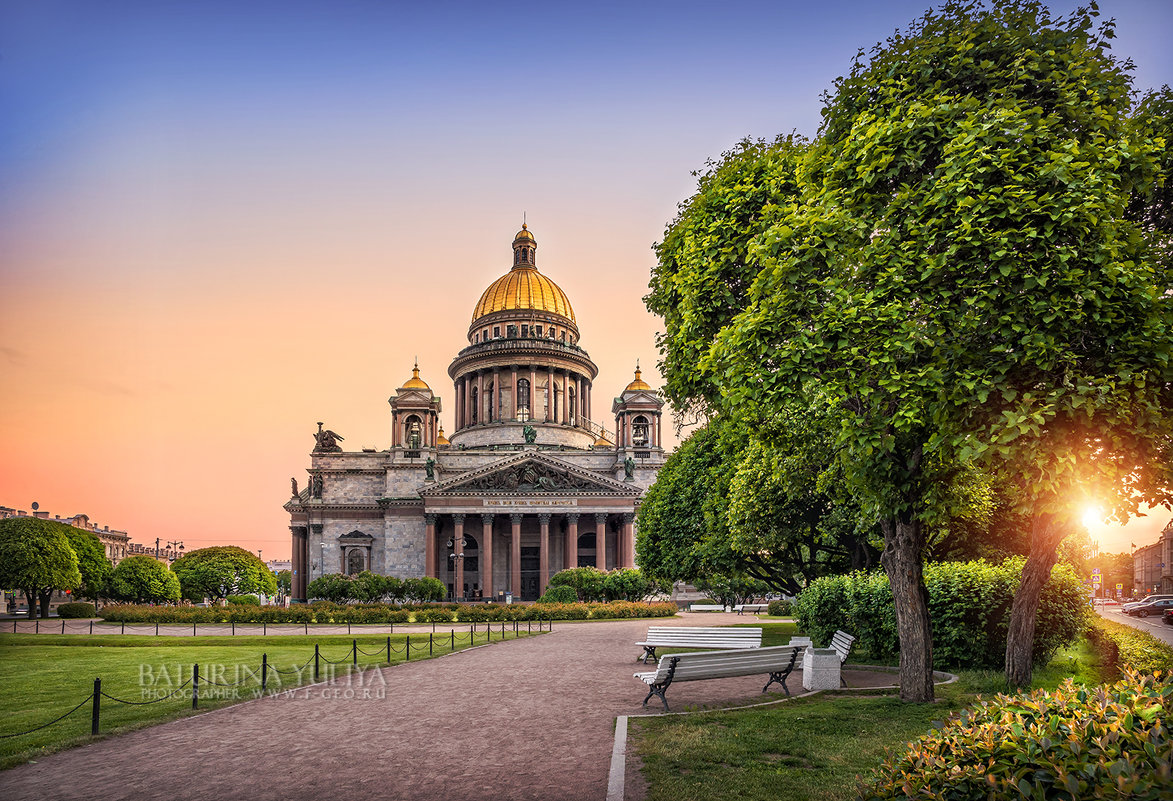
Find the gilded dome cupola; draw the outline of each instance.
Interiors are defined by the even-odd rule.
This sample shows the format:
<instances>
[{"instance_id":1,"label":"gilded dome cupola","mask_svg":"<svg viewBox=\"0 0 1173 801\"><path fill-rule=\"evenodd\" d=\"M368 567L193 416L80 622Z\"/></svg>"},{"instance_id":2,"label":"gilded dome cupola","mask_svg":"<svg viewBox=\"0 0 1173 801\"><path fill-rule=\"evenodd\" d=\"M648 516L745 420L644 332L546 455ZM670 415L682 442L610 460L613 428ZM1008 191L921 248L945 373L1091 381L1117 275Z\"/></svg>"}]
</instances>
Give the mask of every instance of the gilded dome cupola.
<instances>
[{"instance_id":1,"label":"gilded dome cupola","mask_svg":"<svg viewBox=\"0 0 1173 801\"><path fill-rule=\"evenodd\" d=\"M484 292L473 310L471 332L475 332L479 319L502 312L520 312L519 320L528 320L530 313L553 315L566 319L572 329L571 338L577 340L577 330L574 313L567 295L555 282L538 271L536 264L536 239L524 223L522 228L515 236L512 244L513 254L513 263L510 271L493 282Z\"/></svg>"}]
</instances>

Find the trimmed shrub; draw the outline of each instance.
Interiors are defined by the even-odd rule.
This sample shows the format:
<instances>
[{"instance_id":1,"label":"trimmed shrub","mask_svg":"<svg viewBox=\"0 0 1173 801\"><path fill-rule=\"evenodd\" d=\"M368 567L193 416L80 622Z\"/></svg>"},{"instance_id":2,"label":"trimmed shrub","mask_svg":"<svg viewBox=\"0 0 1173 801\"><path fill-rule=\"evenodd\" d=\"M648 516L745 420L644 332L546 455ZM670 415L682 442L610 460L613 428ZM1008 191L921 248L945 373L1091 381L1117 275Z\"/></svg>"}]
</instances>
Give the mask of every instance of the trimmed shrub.
<instances>
[{"instance_id":1,"label":"trimmed shrub","mask_svg":"<svg viewBox=\"0 0 1173 801\"><path fill-rule=\"evenodd\" d=\"M57 608L58 617L69 619L95 617L95 607L93 603L79 602L61 603Z\"/></svg>"},{"instance_id":2,"label":"trimmed shrub","mask_svg":"<svg viewBox=\"0 0 1173 801\"><path fill-rule=\"evenodd\" d=\"M1147 633L1126 625L1097 617L1093 618L1089 633L1098 650L1104 655L1109 668L1119 673L1130 670L1146 673L1164 672L1173 674L1173 648Z\"/></svg>"},{"instance_id":3,"label":"trimmed shrub","mask_svg":"<svg viewBox=\"0 0 1173 801\"><path fill-rule=\"evenodd\" d=\"M999 695L962 712L958 717L910 744L906 753L888 756L869 785L861 786L858 798L868 801L913 798L983 799L988 798L1111 798L1164 799L1173 780L1173 743L1163 722L1164 711L1173 705L1173 686L1168 675L1146 676L1131 672L1117 684L1085 688L1068 679L1057 689L1010 696Z\"/></svg>"},{"instance_id":4,"label":"trimmed shrub","mask_svg":"<svg viewBox=\"0 0 1173 801\"><path fill-rule=\"evenodd\" d=\"M790 616L792 608L792 603L787 600L773 600L768 603L767 614L771 616Z\"/></svg>"},{"instance_id":5,"label":"trimmed shrub","mask_svg":"<svg viewBox=\"0 0 1173 801\"><path fill-rule=\"evenodd\" d=\"M572 587L565 585L550 586L539 600L539 603L546 604L571 604L576 603L578 599L576 591Z\"/></svg>"},{"instance_id":6,"label":"trimmed shrub","mask_svg":"<svg viewBox=\"0 0 1173 801\"><path fill-rule=\"evenodd\" d=\"M231 595L227 596L227 603L231 605L240 605L259 606L261 605L260 600L256 595L246 594L248 595Z\"/></svg>"},{"instance_id":7,"label":"trimmed shrub","mask_svg":"<svg viewBox=\"0 0 1173 801\"><path fill-rule=\"evenodd\" d=\"M996 565L983 561L927 564L924 572L933 637L934 666L941 669L952 667L999 669L1003 667L1010 609L1024 561L1020 556ZM810 635L816 643L828 643L837 628L856 635L858 648L879 659L895 658L899 650L894 604L887 576L881 571L818 578L796 598L793 610L800 629ZM1083 585L1068 565L1056 566L1041 595L1035 633L1034 658L1037 665L1045 665L1058 648L1075 642L1086 627L1089 613Z\"/></svg>"},{"instance_id":8,"label":"trimmed shrub","mask_svg":"<svg viewBox=\"0 0 1173 801\"><path fill-rule=\"evenodd\" d=\"M604 582L606 574L594 567L587 566L567 569L560 571L550 578L549 586L568 586L573 588L577 595L577 599L586 602L602 601L604 597Z\"/></svg>"}]
</instances>

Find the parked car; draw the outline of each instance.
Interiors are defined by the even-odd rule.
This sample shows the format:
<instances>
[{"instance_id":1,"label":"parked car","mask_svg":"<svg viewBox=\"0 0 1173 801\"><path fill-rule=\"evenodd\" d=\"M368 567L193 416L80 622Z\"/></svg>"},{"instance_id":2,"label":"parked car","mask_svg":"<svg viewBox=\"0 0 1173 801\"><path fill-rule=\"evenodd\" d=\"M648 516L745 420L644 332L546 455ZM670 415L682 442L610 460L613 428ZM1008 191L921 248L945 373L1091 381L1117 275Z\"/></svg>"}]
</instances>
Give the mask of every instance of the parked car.
<instances>
[{"instance_id":1,"label":"parked car","mask_svg":"<svg viewBox=\"0 0 1173 801\"><path fill-rule=\"evenodd\" d=\"M1173 609L1166 609L1163 615L1163 622L1167 625L1173 625Z\"/></svg>"},{"instance_id":2,"label":"parked car","mask_svg":"<svg viewBox=\"0 0 1173 801\"><path fill-rule=\"evenodd\" d=\"M1126 610L1126 613L1134 616L1143 618L1153 615L1158 615L1169 609L1173 609L1173 597L1165 597L1139 604L1130 609Z\"/></svg>"},{"instance_id":3,"label":"parked car","mask_svg":"<svg viewBox=\"0 0 1173 801\"><path fill-rule=\"evenodd\" d=\"M1140 607L1142 605L1150 603L1157 600L1168 599L1173 599L1173 595L1165 594L1153 594L1133 602L1125 603L1121 610L1127 614L1131 614L1133 609Z\"/></svg>"}]
</instances>

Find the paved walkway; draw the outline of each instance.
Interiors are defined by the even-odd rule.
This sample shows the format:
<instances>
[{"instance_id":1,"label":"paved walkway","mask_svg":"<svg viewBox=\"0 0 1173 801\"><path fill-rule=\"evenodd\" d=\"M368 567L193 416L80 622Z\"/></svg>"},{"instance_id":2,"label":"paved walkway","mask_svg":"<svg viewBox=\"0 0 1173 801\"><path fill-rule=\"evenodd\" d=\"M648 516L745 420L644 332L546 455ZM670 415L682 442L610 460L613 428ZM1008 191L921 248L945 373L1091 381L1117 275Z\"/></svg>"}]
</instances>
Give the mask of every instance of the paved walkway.
<instances>
[{"instance_id":1,"label":"paved walkway","mask_svg":"<svg viewBox=\"0 0 1173 801\"><path fill-rule=\"evenodd\" d=\"M632 677L638 648L631 644L644 636L649 620L594 624L556 624L552 634L473 649L432 660L402 664L366 676L366 688L386 688L385 698L349 698L334 698L347 688L319 686L301 690L295 698L268 698L118 736L42 758L0 774L0 799L42 801L140 799L218 801L228 799L297 801L301 799L485 799L554 799L602 801L606 796L615 715L642 714L643 685ZM762 676L677 684L668 692L673 708L761 701ZM752 622L745 617L717 613L651 621L656 624L703 625ZM892 683L893 675L847 671L846 678L855 687ZM795 672L788 681L791 691L801 691L801 672Z\"/></svg>"},{"instance_id":2,"label":"paved walkway","mask_svg":"<svg viewBox=\"0 0 1173 801\"><path fill-rule=\"evenodd\" d=\"M1105 609L1100 608L1096 610L1101 617L1111 621L1124 624L1148 633L1169 645L1173 647L1173 625L1164 624L1161 616L1155 616L1144 618L1139 618L1126 615L1117 607Z\"/></svg>"}]
</instances>

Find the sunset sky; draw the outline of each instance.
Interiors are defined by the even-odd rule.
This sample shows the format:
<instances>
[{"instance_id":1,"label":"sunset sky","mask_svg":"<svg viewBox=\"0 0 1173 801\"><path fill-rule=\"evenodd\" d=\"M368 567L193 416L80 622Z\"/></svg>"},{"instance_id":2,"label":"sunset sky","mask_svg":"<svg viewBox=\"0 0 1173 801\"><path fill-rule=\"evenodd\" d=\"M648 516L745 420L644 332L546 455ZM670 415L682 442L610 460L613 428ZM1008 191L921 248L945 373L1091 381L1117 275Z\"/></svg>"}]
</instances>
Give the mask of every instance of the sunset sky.
<instances>
[{"instance_id":1,"label":"sunset sky","mask_svg":"<svg viewBox=\"0 0 1173 801\"><path fill-rule=\"evenodd\" d=\"M643 308L655 242L696 183L690 173L743 138L817 132L821 93L849 68L851 57L923 13L928 0L514 4L485 2L167 2L0 0L0 420L0 505L28 509L33 501L54 515L88 514L97 523L128 531L133 541L182 540L187 549L228 542L287 559L289 477L304 481L317 420L344 436L347 449L389 446L389 395L411 375L412 360L443 401L445 428L452 431L452 387L446 375L482 290L511 266L510 242L525 213L539 244L538 266L569 294L587 349L601 369L595 387L607 399L628 383L637 358L654 387L658 320ZM1101 10L1119 21L1115 52L1134 59L1137 88L1173 83L1173 4L1164 0L1101 0ZM1162 509L1126 529L1092 527L1102 549L1113 552L1152 541L1170 515Z\"/></svg>"}]
</instances>

